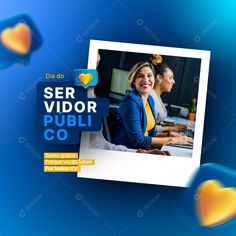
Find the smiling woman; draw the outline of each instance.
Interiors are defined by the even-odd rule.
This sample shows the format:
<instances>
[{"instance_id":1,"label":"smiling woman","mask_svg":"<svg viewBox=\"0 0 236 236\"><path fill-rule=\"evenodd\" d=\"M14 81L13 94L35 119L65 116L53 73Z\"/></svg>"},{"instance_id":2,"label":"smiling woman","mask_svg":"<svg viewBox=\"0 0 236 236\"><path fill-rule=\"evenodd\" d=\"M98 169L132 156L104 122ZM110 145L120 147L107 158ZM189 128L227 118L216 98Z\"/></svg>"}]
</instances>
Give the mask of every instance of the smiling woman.
<instances>
[{"instance_id":1,"label":"smiling woman","mask_svg":"<svg viewBox=\"0 0 236 236\"><path fill-rule=\"evenodd\" d=\"M151 149L151 136L155 136L156 132L155 126L154 111L154 102L152 98L149 94L154 85L154 69L151 63L147 62L139 62L132 68L129 75L128 80L133 90L128 94L124 98L119 107L118 124L118 133L116 134L114 142L117 144L122 144L127 146L130 148L138 148Z\"/></svg>"}]
</instances>

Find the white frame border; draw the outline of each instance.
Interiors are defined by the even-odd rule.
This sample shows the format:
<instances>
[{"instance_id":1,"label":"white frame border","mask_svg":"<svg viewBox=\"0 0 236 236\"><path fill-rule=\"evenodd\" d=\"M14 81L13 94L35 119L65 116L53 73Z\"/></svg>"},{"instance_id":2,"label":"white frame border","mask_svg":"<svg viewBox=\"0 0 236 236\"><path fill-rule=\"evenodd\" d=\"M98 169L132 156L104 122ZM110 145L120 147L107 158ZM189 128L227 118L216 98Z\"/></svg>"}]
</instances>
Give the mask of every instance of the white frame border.
<instances>
[{"instance_id":1,"label":"white frame border","mask_svg":"<svg viewBox=\"0 0 236 236\"><path fill-rule=\"evenodd\" d=\"M152 184L165 185L172 186L187 187L194 171L198 168L200 164L203 132L208 79L210 59L210 51L190 49L177 48L136 44L115 42L95 40L90 40L90 44L88 62L88 69L96 69L96 63L97 53L99 49L118 51L134 52L138 53L155 54L180 57L185 57L201 59L201 63L199 81L197 109L194 142L192 158L171 156L171 157L124 152L89 148L89 138L88 133L81 133L80 152L80 158L87 159L95 159L95 166L82 167L80 172L78 172L78 177L97 179L114 180L119 181Z\"/></svg>"}]
</instances>

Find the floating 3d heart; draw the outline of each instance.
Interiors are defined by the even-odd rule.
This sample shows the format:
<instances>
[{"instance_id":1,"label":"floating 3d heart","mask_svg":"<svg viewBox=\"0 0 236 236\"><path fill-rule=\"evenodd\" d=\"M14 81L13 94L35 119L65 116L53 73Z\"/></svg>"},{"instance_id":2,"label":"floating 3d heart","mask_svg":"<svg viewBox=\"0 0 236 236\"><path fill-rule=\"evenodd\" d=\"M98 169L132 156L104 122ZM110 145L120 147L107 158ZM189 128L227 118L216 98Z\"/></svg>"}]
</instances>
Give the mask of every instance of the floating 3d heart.
<instances>
[{"instance_id":1,"label":"floating 3d heart","mask_svg":"<svg viewBox=\"0 0 236 236\"><path fill-rule=\"evenodd\" d=\"M73 72L73 82L74 86L79 87L84 87L82 88L87 89L88 87L92 87L97 85L98 81L98 73L96 69L75 69Z\"/></svg>"},{"instance_id":2,"label":"floating 3d heart","mask_svg":"<svg viewBox=\"0 0 236 236\"><path fill-rule=\"evenodd\" d=\"M86 85L90 84L88 83L92 81L92 74L89 73L87 74L82 73L80 74L78 79L85 85Z\"/></svg>"},{"instance_id":3,"label":"floating 3d heart","mask_svg":"<svg viewBox=\"0 0 236 236\"><path fill-rule=\"evenodd\" d=\"M31 47L31 43L32 39L31 29L24 23L19 23L12 28L7 28L2 31L1 36L1 41L4 46L5 47L11 51L18 54L25 55L28 53Z\"/></svg>"},{"instance_id":4,"label":"floating 3d heart","mask_svg":"<svg viewBox=\"0 0 236 236\"><path fill-rule=\"evenodd\" d=\"M236 216L236 188L224 188L219 181L215 180L209 180L202 183L197 190L196 206L198 214L199 220L202 226L209 227L216 226L222 224Z\"/></svg>"}]
</instances>

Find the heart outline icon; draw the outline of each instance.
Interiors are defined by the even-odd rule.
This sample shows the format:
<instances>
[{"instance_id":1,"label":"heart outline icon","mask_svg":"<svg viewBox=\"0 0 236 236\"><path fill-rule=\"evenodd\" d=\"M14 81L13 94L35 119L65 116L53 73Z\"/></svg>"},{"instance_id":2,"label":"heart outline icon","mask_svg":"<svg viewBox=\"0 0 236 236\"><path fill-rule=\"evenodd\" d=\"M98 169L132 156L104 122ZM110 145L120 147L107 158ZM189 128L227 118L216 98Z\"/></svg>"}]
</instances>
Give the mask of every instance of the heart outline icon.
<instances>
[{"instance_id":1,"label":"heart outline icon","mask_svg":"<svg viewBox=\"0 0 236 236\"><path fill-rule=\"evenodd\" d=\"M231 187L224 188L220 182L216 180L209 180L203 182L198 188L196 192L197 194L196 204L196 208L198 215L199 220L201 225L207 227L212 227L220 225L228 221L233 218L236 214L236 189Z\"/></svg>"},{"instance_id":2,"label":"heart outline icon","mask_svg":"<svg viewBox=\"0 0 236 236\"><path fill-rule=\"evenodd\" d=\"M18 23L12 28L7 28L3 30L1 34L0 39L4 47L15 53L22 55L26 55L30 51L32 39L32 35L31 30L25 23Z\"/></svg>"},{"instance_id":3,"label":"heart outline icon","mask_svg":"<svg viewBox=\"0 0 236 236\"><path fill-rule=\"evenodd\" d=\"M91 73L86 73L88 74L82 73L80 74L79 74L78 78L82 84L86 85L85 86L89 84L92 80L92 78L93 78Z\"/></svg>"}]
</instances>

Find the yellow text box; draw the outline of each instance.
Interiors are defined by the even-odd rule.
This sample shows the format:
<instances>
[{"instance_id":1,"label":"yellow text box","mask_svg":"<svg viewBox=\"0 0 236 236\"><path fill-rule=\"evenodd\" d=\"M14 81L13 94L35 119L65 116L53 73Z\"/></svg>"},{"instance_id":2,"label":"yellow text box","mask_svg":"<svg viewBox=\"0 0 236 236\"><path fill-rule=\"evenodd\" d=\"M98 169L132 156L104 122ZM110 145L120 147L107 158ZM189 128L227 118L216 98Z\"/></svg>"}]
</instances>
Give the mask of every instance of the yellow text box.
<instances>
[{"instance_id":1,"label":"yellow text box","mask_svg":"<svg viewBox=\"0 0 236 236\"><path fill-rule=\"evenodd\" d=\"M78 153L74 152L68 153L70 152L52 152L48 153L44 153L44 159L78 159Z\"/></svg>"},{"instance_id":2,"label":"yellow text box","mask_svg":"<svg viewBox=\"0 0 236 236\"><path fill-rule=\"evenodd\" d=\"M44 172L80 172L80 166L44 166Z\"/></svg>"}]
</instances>

